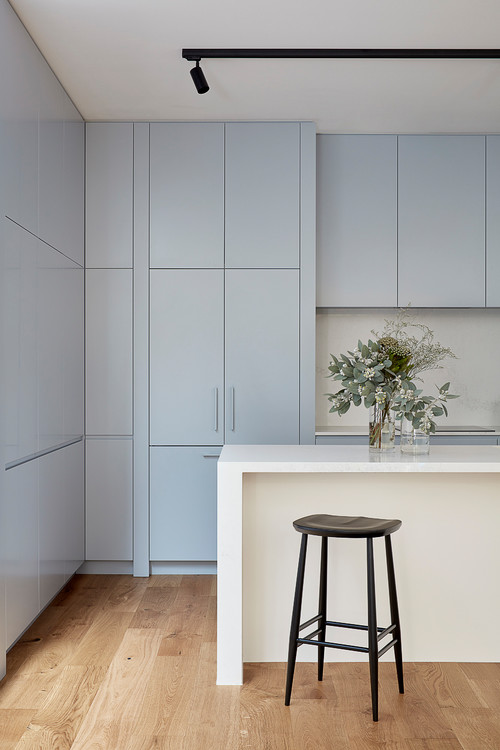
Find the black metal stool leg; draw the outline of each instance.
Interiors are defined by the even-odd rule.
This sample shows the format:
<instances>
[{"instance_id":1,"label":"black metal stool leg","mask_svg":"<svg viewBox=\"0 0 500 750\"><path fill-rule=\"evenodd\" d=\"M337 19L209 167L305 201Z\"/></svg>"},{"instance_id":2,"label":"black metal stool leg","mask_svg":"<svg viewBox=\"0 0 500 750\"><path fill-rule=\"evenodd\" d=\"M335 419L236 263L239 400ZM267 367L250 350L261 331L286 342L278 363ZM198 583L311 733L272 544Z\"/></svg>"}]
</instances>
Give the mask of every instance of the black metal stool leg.
<instances>
[{"instance_id":1,"label":"black metal stool leg","mask_svg":"<svg viewBox=\"0 0 500 750\"><path fill-rule=\"evenodd\" d=\"M297 639L299 634L300 620L304 578L307 543L307 534L302 534L302 538L299 559L293 608L290 633L287 671L286 682L285 705L289 706L296 659L297 647Z\"/></svg>"},{"instance_id":2,"label":"black metal stool leg","mask_svg":"<svg viewBox=\"0 0 500 750\"><path fill-rule=\"evenodd\" d=\"M326 612L327 600L327 577L328 555L328 537L322 537L321 560L319 598L319 605L318 610L320 617L318 625L321 629L318 635L318 640L326 642L326 622L327 616ZM318 646L318 680L322 682L323 676L325 646Z\"/></svg>"},{"instance_id":3,"label":"black metal stool leg","mask_svg":"<svg viewBox=\"0 0 500 750\"><path fill-rule=\"evenodd\" d=\"M394 651L398 681L399 691L402 695L404 691L401 633L399 615L394 568L391 539L390 535L385 537L389 593L391 617L392 623L396 625L394 632L394 637L396 641L394 647Z\"/></svg>"},{"instance_id":4,"label":"black metal stool leg","mask_svg":"<svg viewBox=\"0 0 500 750\"><path fill-rule=\"evenodd\" d=\"M378 721L378 647L375 590L374 565L373 548L373 538L367 538L367 580L368 602L368 637L369 659L373 721Z\"/></svg>"}]
</instances>

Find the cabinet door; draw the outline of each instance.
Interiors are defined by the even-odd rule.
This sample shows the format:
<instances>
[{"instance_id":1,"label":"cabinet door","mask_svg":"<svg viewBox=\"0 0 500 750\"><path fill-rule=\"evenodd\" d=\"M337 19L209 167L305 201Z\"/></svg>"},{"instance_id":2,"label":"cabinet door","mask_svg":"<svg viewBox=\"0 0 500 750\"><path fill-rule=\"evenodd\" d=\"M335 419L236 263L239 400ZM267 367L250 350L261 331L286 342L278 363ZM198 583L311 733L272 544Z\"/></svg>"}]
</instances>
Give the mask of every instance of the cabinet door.
<instances>
[{"instance_id":1,"label":"cabinet door","mask_svg":"<svg viewBox=\"0 0 500 750\"><path fill-rule=\"evenodd\" d=\"M299 272L294 270L234 270L226 271L226 443L260 444L293 444L299 441Z\"/></svg>"},{"instance_id":2,"label":"cabinet door","mask_svg":"<svg viewBox=\"0 0 500 750\"><path fill-rule=\"evenodd\" d=\"M215 123L152 123L150 128L150 227L151 267L166 268L223 268L224 261L224 125Z\"/></svg>"},{"instance_id":3,"label":"cabinet door","mask_svg":"<svg viewBox=\"0 0 500 750\"><path fill-rule=\"evenodd\" d=\"M37 376L38 364L37 321L38 317L37 266L37 249L39 242L34 236L8 219L4 219L2 243L0 249L2 260L0 283L1 297L0 301L3 350L0 365L2 369L1 416L2 437L5 447L5 459L6 463L30 456L38 450Z\"/></svg>"},{"instance_id":4,"label":"cabinet door","mask_svg":"<svg viewBox=\"0 0 500 750\"><path fill-rule=\"evenodd\" d=\"M484 222L485 200L484 136L399 136L399 199L398 222L399 251L398 262L398 304L428 307L481 307L485 305L485 241Z\"/></svg>"},{"instance_id":5,"label":"cabinet door","mask_svg":"<svg viewBox=\"0 0 500 750\"><path fill-rule=\"evenodd\" d=\"M91 268L132 268L133 188L133 123L91 123L86 125L86 267Z\"/></svg>"},{"instance_id":6,"label":"cabinet door","mask_svg":"<svg viewBox=\"0 0 500 750\"><path fill-rule=\"evenodd\" d=\"M46 67L41 69L40 74L39 148L38 201L39 218L38 223L38 236L52 246L63 252L68 252L62 245L62 228L64 220L63 199L63 153L64 131L65 95L58 81L50 69Z\"/></svg>"},{"instance_id":7,"label":"cabinet door","mask_svg":"<svg viewBox=\"0 0 500 750\"><path fill-rule=\"evenodd\" d=\"M61 225L62 248L65 253L83 267L84 261L84 201L85 140L84 125L72 104L67 99L66 104L67 113L64 122L63 149L63 183L62 214L59 218Z\"/></svg>"},{"instance_id":8,"label":"cabinet door","mask_svg":"<svg viewBox=\"0 0 500 750\"><path fill-rule=\"evenodd\" d=\"M40 457L37 461L39 468L39 531L38 535L40 608L44 607L65 583L66 557L67 548L66 537L67 529L66 496L66 454L68 447Z\"/></svg>"},{"instance_id":9,"label":"cabinet door","mask_svg":"<svg viewBox=\"0 0 500 750\"><path fill-rule=\"evenodd\" d=\"M127 269L86 270L86 433L90 435L132 435L132 271Z\"/></svg>"},{"instance_id":10,"label":"cabinet door","mask_svg":"<svg viewBox=\"0 0 500 750\"><path fill-rule=\"evenodd\" d=\"M150 403L151 407L150 420L151 444L164 445L219 445L223 440L223 376L224 272L220 270L151 270L150 301L151 306L150 341Z\"/></svg>"},{"instance_id":11,"label":"cabinet door","mask_svg":"<svg viewBox=\"0 0 500 750\"><path fill-rule=\"evenodd\" d=\"M65 481L65 553L64 576L65 580L75 573L85 559L84 541L85 533L85 508L84 485L84 440L81 441L64 449L65 457L64 465Z\"/></svg>"},{"instance_id":12,"label":"cabinet door","mask_svg":"<svg viewBox=\"0 0 500 750\"><path fill-rule=\"evenodd\" d=\"M226 246L225 265L230 268L297 268L299 264L299 227L300 125L292 123L231 123L226 125L226 171L225 190Z\"/></svg>"},{"instance_id":13,"label":"cabinet door","mask_svg":"<svg viewBox=\"0 0 500 750\"><path fill-rule=\"evenodd\" d=\"M216 495L217 477L217 460L221 448L208 447L153 447L150 452L151 472L150 555L152 560L160 561L171 560L187 560L210 561L216 559L217 503Z\"/></svg>"},{"instance_id":14,"label":"cabinet door","mask_svg":"<svg viewBox=\"0 0 500 750\"><path fill-rule=\"evenodd\" d=\"M486 136L487 146L487 160L486 164L487 174L486 194L487 198L487 204L486 217L487 221L486 232L486 260L487 264L486 273L487 286L486 291L486 307L500 307L500 136Z\"/></svg>"},{"instance_id":15,"label":"cabinet door","mask_svg":"<svg viewBox=\"0 0 500 750\"><path fill-rule=\"evenodd\" d=\"M39 612L38 570L38 461L31 461L4 472L4 481L5 496L0 507L2 514L0 526L5 577L6 631L6 645L8 649Z\"/></svg>"},{"instance_id":16,"label":"cabinet door","mask_svg":"<svg viewBox=\"0 0 500 750\"><path fill-rule=\"evenodd\" d=\"M38 124L39 102L39 77L42 66L42 57L11 7L2 2L0 12L0 42L2 69L3 89L0 124L5 145L5 160L2 164L2 178L5 182L3 213L36 235L38 228Z\"/></svg>"},{"instance_id":17,"label":"cabinet door","mask_svg":"<svg viewBox=\"0 0 500 750\"><path fill-rule=\"evenodd\" d=\"M132 439L87 439L86 444L86 560L132 560Z\"/></svg>"},{"instance_id":18,"label":"cabinet door","mask_svg":"<svg viewBox=\"0 0 500 750\"><path fill-rule=\"evenodd\" d=\"M317 228L318 234L317 257L317 307L397 307L397 136L319 135L317 142Z\"/></svg>"}]
</instances>

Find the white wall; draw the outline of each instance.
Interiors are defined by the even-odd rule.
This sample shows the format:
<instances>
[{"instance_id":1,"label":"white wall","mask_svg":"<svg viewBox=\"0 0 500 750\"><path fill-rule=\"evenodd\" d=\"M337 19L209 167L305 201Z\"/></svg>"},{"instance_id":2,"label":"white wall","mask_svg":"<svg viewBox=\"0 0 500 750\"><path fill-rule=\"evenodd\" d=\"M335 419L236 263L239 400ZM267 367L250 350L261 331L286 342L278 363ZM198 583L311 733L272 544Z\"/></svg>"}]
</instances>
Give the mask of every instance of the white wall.
<instances>
[{"instance_id":1,"label":"white wall","mask_svg":"<svg viewBox=\"0 0 500 750\"><path fill-rule=\"evenodd\" d=\"M460 398L449 403L449 417L447 421L451 425L500 426L500 393L499 380L496 373L500 372L500 309L415 309L414 313L417 320L429 326L435 332L435 340L454 351L458 360L446 360L444 369L426 372L423 376L425 391L431 394L436 391L435 386L451 381L450 392L461 394ZM384 320L394 318L397 310L320 310L317 315L316 362L316 426L367 426L368 412L363 406L353 407L342 417L329 413L330 403L324 394L338 391L338 381L327 378L330 354L338 355L356 347L358 339L365 340L373 338L372 329L380 332L384 326Z\"/></svg>"}]
</instances>

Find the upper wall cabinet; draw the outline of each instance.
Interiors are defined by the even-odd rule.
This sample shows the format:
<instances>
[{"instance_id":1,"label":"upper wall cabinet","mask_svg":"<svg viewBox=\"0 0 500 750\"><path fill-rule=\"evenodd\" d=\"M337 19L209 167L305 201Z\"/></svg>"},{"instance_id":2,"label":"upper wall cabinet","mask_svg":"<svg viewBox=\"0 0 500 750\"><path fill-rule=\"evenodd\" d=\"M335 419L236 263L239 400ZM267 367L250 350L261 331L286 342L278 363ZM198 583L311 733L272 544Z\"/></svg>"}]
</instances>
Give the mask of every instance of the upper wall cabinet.
<instances>
[{"instance_id":1,"label":"upper wall cabinet","mask_svg":"<svg viewBox=\"0 0 500 750\"><path fill-rule=\"evenodd\" d=\"M487 269L486 276L487 280L486 299L486 307L500 307L500 136L487 136L486 141L487 145L486 149L487 189L486 257Z\"/></svg>"},{"instance_id":2,"label":"upper wall cabinet","mask_svg":"<svg viewBox=\"0 0 500 750\"><path fill-rule=\"evenodd\" d=\"M91 268L132 268L133 166L133 123L92 123L86 125L87 143L86 182L86 267Z\"/></svg>"},{"instance_id":3,"label":"upper wall cabinet","mask_svg":"<svg viewBox=\"0 0 500 750\"><path fill-rule=\"evenodd\" d=\"M0 5L0 60L2 72L2 96L0 102L0 147L2 154L0 182L3 182L4 204L1 212L36 235L38 227L38 137L39 77L42 60L41 56L10 6L3 1Z\"/></svg>"},{"instance_id":4,"label":"upper wall cabinet","mask_svg":"<svg viewBox=\"0 0 500 750\"><path fill-rule=\"evenodd\" d=\"M481 307L485 305L485 171L484 136L400 136L398 162L399 199L398 222L398 304L403 307L409 303L417 307Z\"/></svg>"},{"instance_id":5,"label":"upper wall cabinet","mask_svg":"<svg viewBox=\"0 0 500 750\"><path fill-rule=\"evenodd\" d=\"M319 135L317 139L317 227L318 233L317 256L317 307L392 307L397 305L397 136Z\"/></svg>"},{"instance_id":6,"label":"upper wall cabinet","mask_svg":"<svg viewBox=\"0 0 500 750\"><path fill-rule=\"evenodd\" d=\"M213 123L153 123L150 127L150 196L151 268L220 268L224 266L224 125Z\"/></svg>"},{"instance_id":7,"label":"upper wall cabinet","mask_svg":"<svg viewBox=\"0 0 500 750\"><path fill-rule=\"evenodd\" d=\"M225 200L226 227L225 242L225 265L229 268L297 268L299 264L299 237L300 125L293 123L231 123L226 125Z\"/></svg>"}]
</instances>

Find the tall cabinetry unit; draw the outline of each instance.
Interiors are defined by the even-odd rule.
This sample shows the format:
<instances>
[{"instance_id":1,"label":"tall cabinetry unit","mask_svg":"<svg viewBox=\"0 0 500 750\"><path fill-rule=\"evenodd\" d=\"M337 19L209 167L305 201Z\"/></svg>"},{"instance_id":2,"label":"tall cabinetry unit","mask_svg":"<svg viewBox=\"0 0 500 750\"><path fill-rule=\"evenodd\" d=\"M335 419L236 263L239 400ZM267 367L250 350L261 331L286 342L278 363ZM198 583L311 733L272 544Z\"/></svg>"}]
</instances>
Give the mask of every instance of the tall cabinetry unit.
<instances>
[{"instance_id":1,"label":"tall cabinetry unit","mask_svg":"<svg viewBox=\"0 0 500 750\"><path fill-rule=\"evenodd\" d=\"M303 148L304 130L314 141L314 132L306 125L287 123L172 124L155 122L150 129L151 240L150 327L151 559L155 561L214 560L216 556L216 459L223 443L297 443L301 440L300 399L300 293L301 253L314 266L314 236L302 243L300 217L301 161L314 155ZM303 425L303 442L313 442L312 426ZM314 305L313 292L309 291L311 309Z\"/></svg>"},{"instance_id":2,"label":"tall cabinetry unit","mask_svg":"<svg viewBox=\"0 0 500 750\"><path fill-rule=\"evenodd\" d=\"M87 123L86 128L86 447L86 561L130 561L132 557L132 507L133 411L132 387L133 263L133 123Z\"/></svg>"},{"instance_id":3,"label":"tall cabinetry unit","mask_svg":"<svg viewBox=\"0 0 500 750\"><path fill-rule=\"evenodd\" d=\"M7 2L0 0L0 60L3 72L0 88L0 252L0 337L0 421L1 443L0 546L5 595L0 601L2 652L13 643L83 561L83 238L84 126L80 116Z\"/></svg>"},{"instance_id":4,"label":"tall cabinetry unit","mask_svg":"<svg viewBox=\"0 0 500 750\"><path fill-rule=\"evenodd\" d=\"M91 123L87 125L87 285L86 310L87 560L87 569L113 570L113 562L133 559L135 575L147 575L150 562L180 562L186 570L189 562L214 561L216 554L216 460L225 442L314 443L314 380L315 134L313 124L279 123Z\"/></svg>"}]
</instances>

